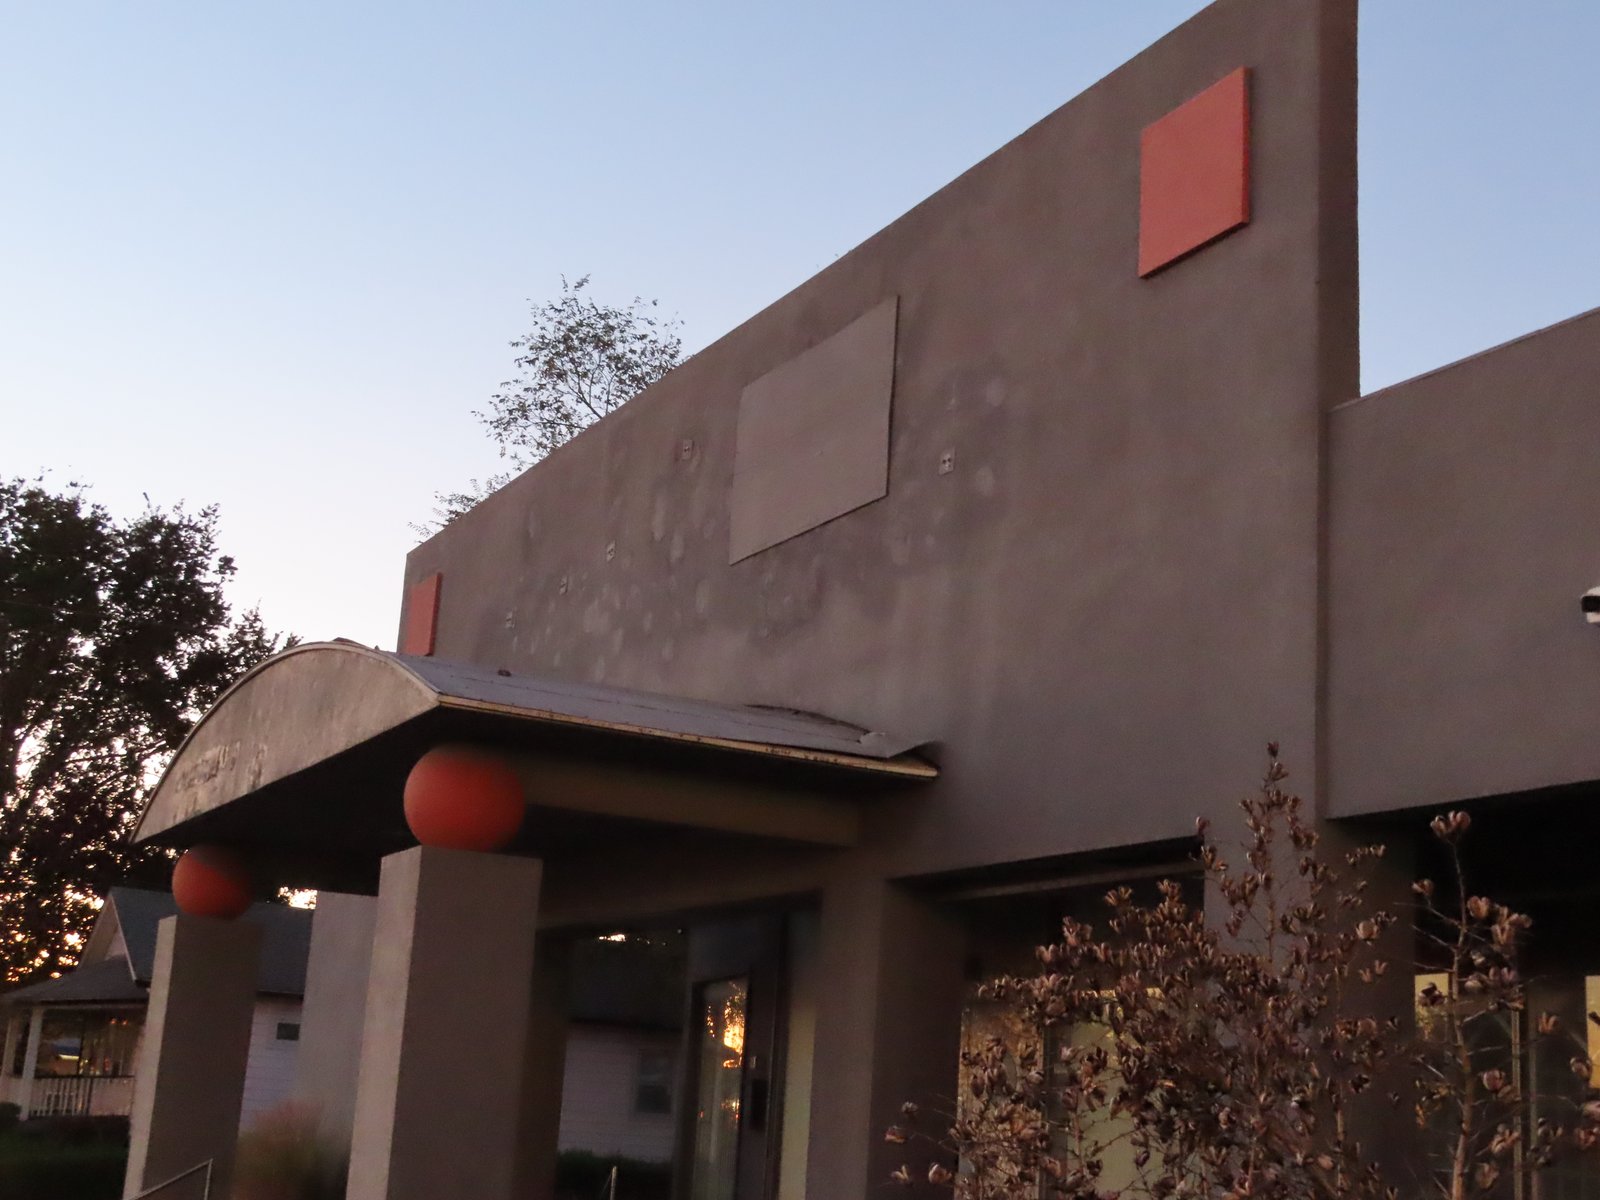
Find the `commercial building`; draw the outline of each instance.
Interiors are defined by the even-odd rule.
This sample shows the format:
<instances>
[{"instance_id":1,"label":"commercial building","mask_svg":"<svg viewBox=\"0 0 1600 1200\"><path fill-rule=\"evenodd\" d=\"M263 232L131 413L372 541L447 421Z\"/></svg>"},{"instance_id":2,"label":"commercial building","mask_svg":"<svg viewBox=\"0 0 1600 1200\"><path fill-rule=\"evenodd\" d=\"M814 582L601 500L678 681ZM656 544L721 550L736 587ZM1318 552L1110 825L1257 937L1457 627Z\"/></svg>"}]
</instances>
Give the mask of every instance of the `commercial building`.
<instances>
[{"instance_id":1,"label":"commercial building","mask_svg":"<svg viewBox=\"0 0 1600 1200\"><path fill-rule=\"evenodd\" d=\"M559 1130L567 952L611 931L686 930L686 1035L677 1086L679 1195L696 1200L849 1200L874 1195L903 1153L880 1136L904 1098L951 1093L969 983L1093 887L1186 868L1197 814L1224 826L1275 738L1329 836L1386 836L1397 883L1421 815L1461 805L1483 814L1486 883L1537 912L1544 985L1576 1004L1600 962L1582 916L1600 776L1600 630L1585 622L1581 597L1600 582L1600 312L1369 396L1359 390L1355 0L1220 0L526 473L408 556L399 653L340 643L296 647L249 674L202 721L143 814L141 840L231 845L277 881L343 894L319 913L303 1035L325 1070L305 1088L351 1148L351 1199L545 1196ZM412 847L400 800L408 771L431 746L464 742L491 749L518 771L530 808L520 839L499 855ZM173 1065L136 1111L133 1186L225 1149L235 1064ZM207 1020L237 1022L251 953L244 932L181 917L167 930L171 1001L208 988ZM317 954L345 964L318 1003ZM190 1120L200 1095L216 1122Z\"/></svg>"}]
</instances>

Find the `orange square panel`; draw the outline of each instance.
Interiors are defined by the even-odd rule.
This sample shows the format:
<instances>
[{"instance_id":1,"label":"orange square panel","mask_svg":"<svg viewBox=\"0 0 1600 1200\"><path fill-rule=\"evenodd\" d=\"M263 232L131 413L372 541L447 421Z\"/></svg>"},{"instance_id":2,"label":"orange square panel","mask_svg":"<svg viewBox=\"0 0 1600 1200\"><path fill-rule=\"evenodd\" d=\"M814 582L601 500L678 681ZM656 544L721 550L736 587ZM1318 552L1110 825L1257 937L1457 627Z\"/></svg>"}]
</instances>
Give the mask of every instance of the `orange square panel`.
<instances>
[{"instance_id":1,"label":"orange square panel","mask_svg":"<svg viewBox=\"0 0 1600 1200\"><path fill-rule=\"evenodd\" d=\"M1139 274L1145 277L1249 222L1249 71L1240 68L1144 129L1141 142Z\"/></svg>"},{"instance_id":2,"label":"orange square panel","mask_svg":"<svg viewBox=\"0 0 1600 1200\"><path fill-rule=\"evenodd\" d=\"M412 585L407 594L401 641L398 652L409 655L429 656L434 653L437 622L442 581L442 574L435 573Z\"/></svg>"}]
</instances>

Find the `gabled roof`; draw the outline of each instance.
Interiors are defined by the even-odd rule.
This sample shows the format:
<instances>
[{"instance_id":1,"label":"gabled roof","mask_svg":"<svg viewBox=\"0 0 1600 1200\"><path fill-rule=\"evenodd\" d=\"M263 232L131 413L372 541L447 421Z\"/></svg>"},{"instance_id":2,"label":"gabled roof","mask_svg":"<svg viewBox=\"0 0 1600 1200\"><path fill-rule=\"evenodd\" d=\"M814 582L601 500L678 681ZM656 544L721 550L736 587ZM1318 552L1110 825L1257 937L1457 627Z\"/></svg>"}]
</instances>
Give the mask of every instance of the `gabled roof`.
<instances>
[{"instance_id":1,"label":"gabled roof","mask_svg":"<svg viewBox=\"0 0 1600 1200\"><path fill-rule=\"evenodd\" d=\"M134 980L129 960L118 956L86 964L58 978L47 980L1 995L0 1004L50 1004L144 1002L147 996L146 989Z\"/></svg>"},{"instance_id":2,"label":"gabled roof","mask_svg":"<svg viewBox=\"0 0 1600 1200\"><path fill-rule=\"evenodd\" d=\"M264 933L258 982L259 992L281 995L303 995L310 944L312 911L258 902L239 919L259 925ZM136 982L147 988L153 976L158 923L178 910L170 893L128 888L112 888L107 905L115 908Z\"/></svg>"},{"instance_id":3,"label":"gabled roof","mask_svg":"<svg viewBox=\"0 0 1600 1200\"><path fill-rule=\"evenodd\" d=\"M119 926L126 953L83 964L63 976L0 995L0 1003L107 1003L144 1000L153 977L159 921L178 912L171 893L120 887L111 889L95 927L96 933L113 921ZM257 990L264 995L303 996L312 924L312 911L259 902L238 919L258 925L264 930Z\"/></svg>"}]
</instances>

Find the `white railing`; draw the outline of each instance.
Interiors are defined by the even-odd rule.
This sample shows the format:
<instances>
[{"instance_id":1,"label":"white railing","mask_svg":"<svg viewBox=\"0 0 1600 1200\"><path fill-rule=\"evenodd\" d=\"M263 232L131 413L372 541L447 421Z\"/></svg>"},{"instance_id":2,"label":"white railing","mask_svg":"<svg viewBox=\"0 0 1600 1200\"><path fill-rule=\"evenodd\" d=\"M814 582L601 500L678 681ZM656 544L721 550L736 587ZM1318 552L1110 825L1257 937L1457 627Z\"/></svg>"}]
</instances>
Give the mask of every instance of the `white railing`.
<instances>
[{"instance_id":1,"label":"white railing","mask_svg":"<svg viewBox=\"0 0 1600 1200\"><path fill-rule=\"evenodd\" d=\"M131 1114L133 1095L133 1078L129 1077L64 1076L35 1078L28 1100L28 1116L127 1116Z\"/></svg>"}]
</instances>

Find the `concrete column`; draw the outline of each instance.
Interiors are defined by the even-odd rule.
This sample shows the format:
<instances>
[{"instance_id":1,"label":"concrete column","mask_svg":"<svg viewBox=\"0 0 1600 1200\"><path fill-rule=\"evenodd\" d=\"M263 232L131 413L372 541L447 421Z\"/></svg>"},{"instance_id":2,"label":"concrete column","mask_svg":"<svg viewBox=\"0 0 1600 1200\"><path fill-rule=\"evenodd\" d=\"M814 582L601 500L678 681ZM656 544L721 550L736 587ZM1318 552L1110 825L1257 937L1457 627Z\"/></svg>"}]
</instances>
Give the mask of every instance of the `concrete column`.
<instances>
[{"instance_id":1,"label":"concrete column","mask_svg":"<svg viewBox=\"0 0 1600 1200\"><path fill-rule=\"evenodd\" d=\"M356 1097L348 1200L430 1200L457 1195L482 1200L511 1200L516 1194L534 976L534 934L542 869L538 860L420 847L386 857L382 868Z\"/></svg>"},{"instance_id":2,"label":"concrete column","mask_svg":"<svg viewBox=\"0 0 1600 1200\"><path fill-rule=\"evenodd\" d=\"M32 1008L27 1027L27 1043L19 1092L19 1101L22 1118L30 1116L39 1055L42 1043L42 1026L45 1014L44 1006Z\"/></svg>"},{"instance_id":3,"label":"concrete column","mask_svg":"<svg viewBox=\"0 0 1600 1200\"><path fill-rule=\"evenodd\" d=\"M915 1145L886 1145L882 1131L898 1120L900 1105L907 1100L947 1105L957 1083L965 937L959 925L932 905L886 880L856 879L833 884L824 891L820 926L819 977L829 982L818 993L805 1195L816 1200L865 1200L883 1193L891 1171L906 1161L917 1171L926 1171L926 1152Z\"/></svg>"},{"instance_id":4,"label":"concrete column","mask_svg":"<svg viewBox=\"0 0 1600 1200\"><path fill-rule=\"evenodd\" d=\"M5 1033L3 1049L0 1053L0 1103L21 1103L15 1098L20 1082L11 1074L19 1045L24 1045L28 1023L28 1017L20 1010L4 1011L5 1021Z\"/></svg>"},{"instance_id":5,"label":"concrete column","mask_svg":"<svg viewBox=\"0 0 1600 1200\"><path fill-rule=\"evenodd\" d=\"M313 921L294 1087L294 1098L314 1113L318 1135L329 1149L345 1157L349 1154L377 903L374 897L322 891L319 895Z\"/></svg>"},{"instance_id":6,"label":"concrete column","mask_svg":"<svg viewBox=\"0 0 1600 1200\"><path fill-rule=\"evenodd\" d=\"M262 931L255 924L179 914L160 921L150 996L135 1082L124 1196L132 1196L208 1159L213 1160L212 1197L229 1196L257 986Z\"/></svg>"},{"instance_id":7,"label":"concrete column","mask_svg":"<svg viewBox=\"0 0 1600 1200\"><path fill-rule=\"evenodd\" d=\"M20 1012L8 1011L5 1015L5 1032L3 1047L0 1051L0 1078L10 1077L12 1071L12 1065L17 1045L22 1039L26 1021Z\"/></svg>"},{"instance_id":8,"label":"concrete column","mask_svg":"<svg viewBox=\"0 0 1600 1200\"><path fill-rule=\"evenodd\" d=\"M519 1180L515 1194L527 1200L551 1200L554 1194L571 994L571 941L540 935L537 946L524 1082L520 1142Z\"/></svg>"}]
</instances>

